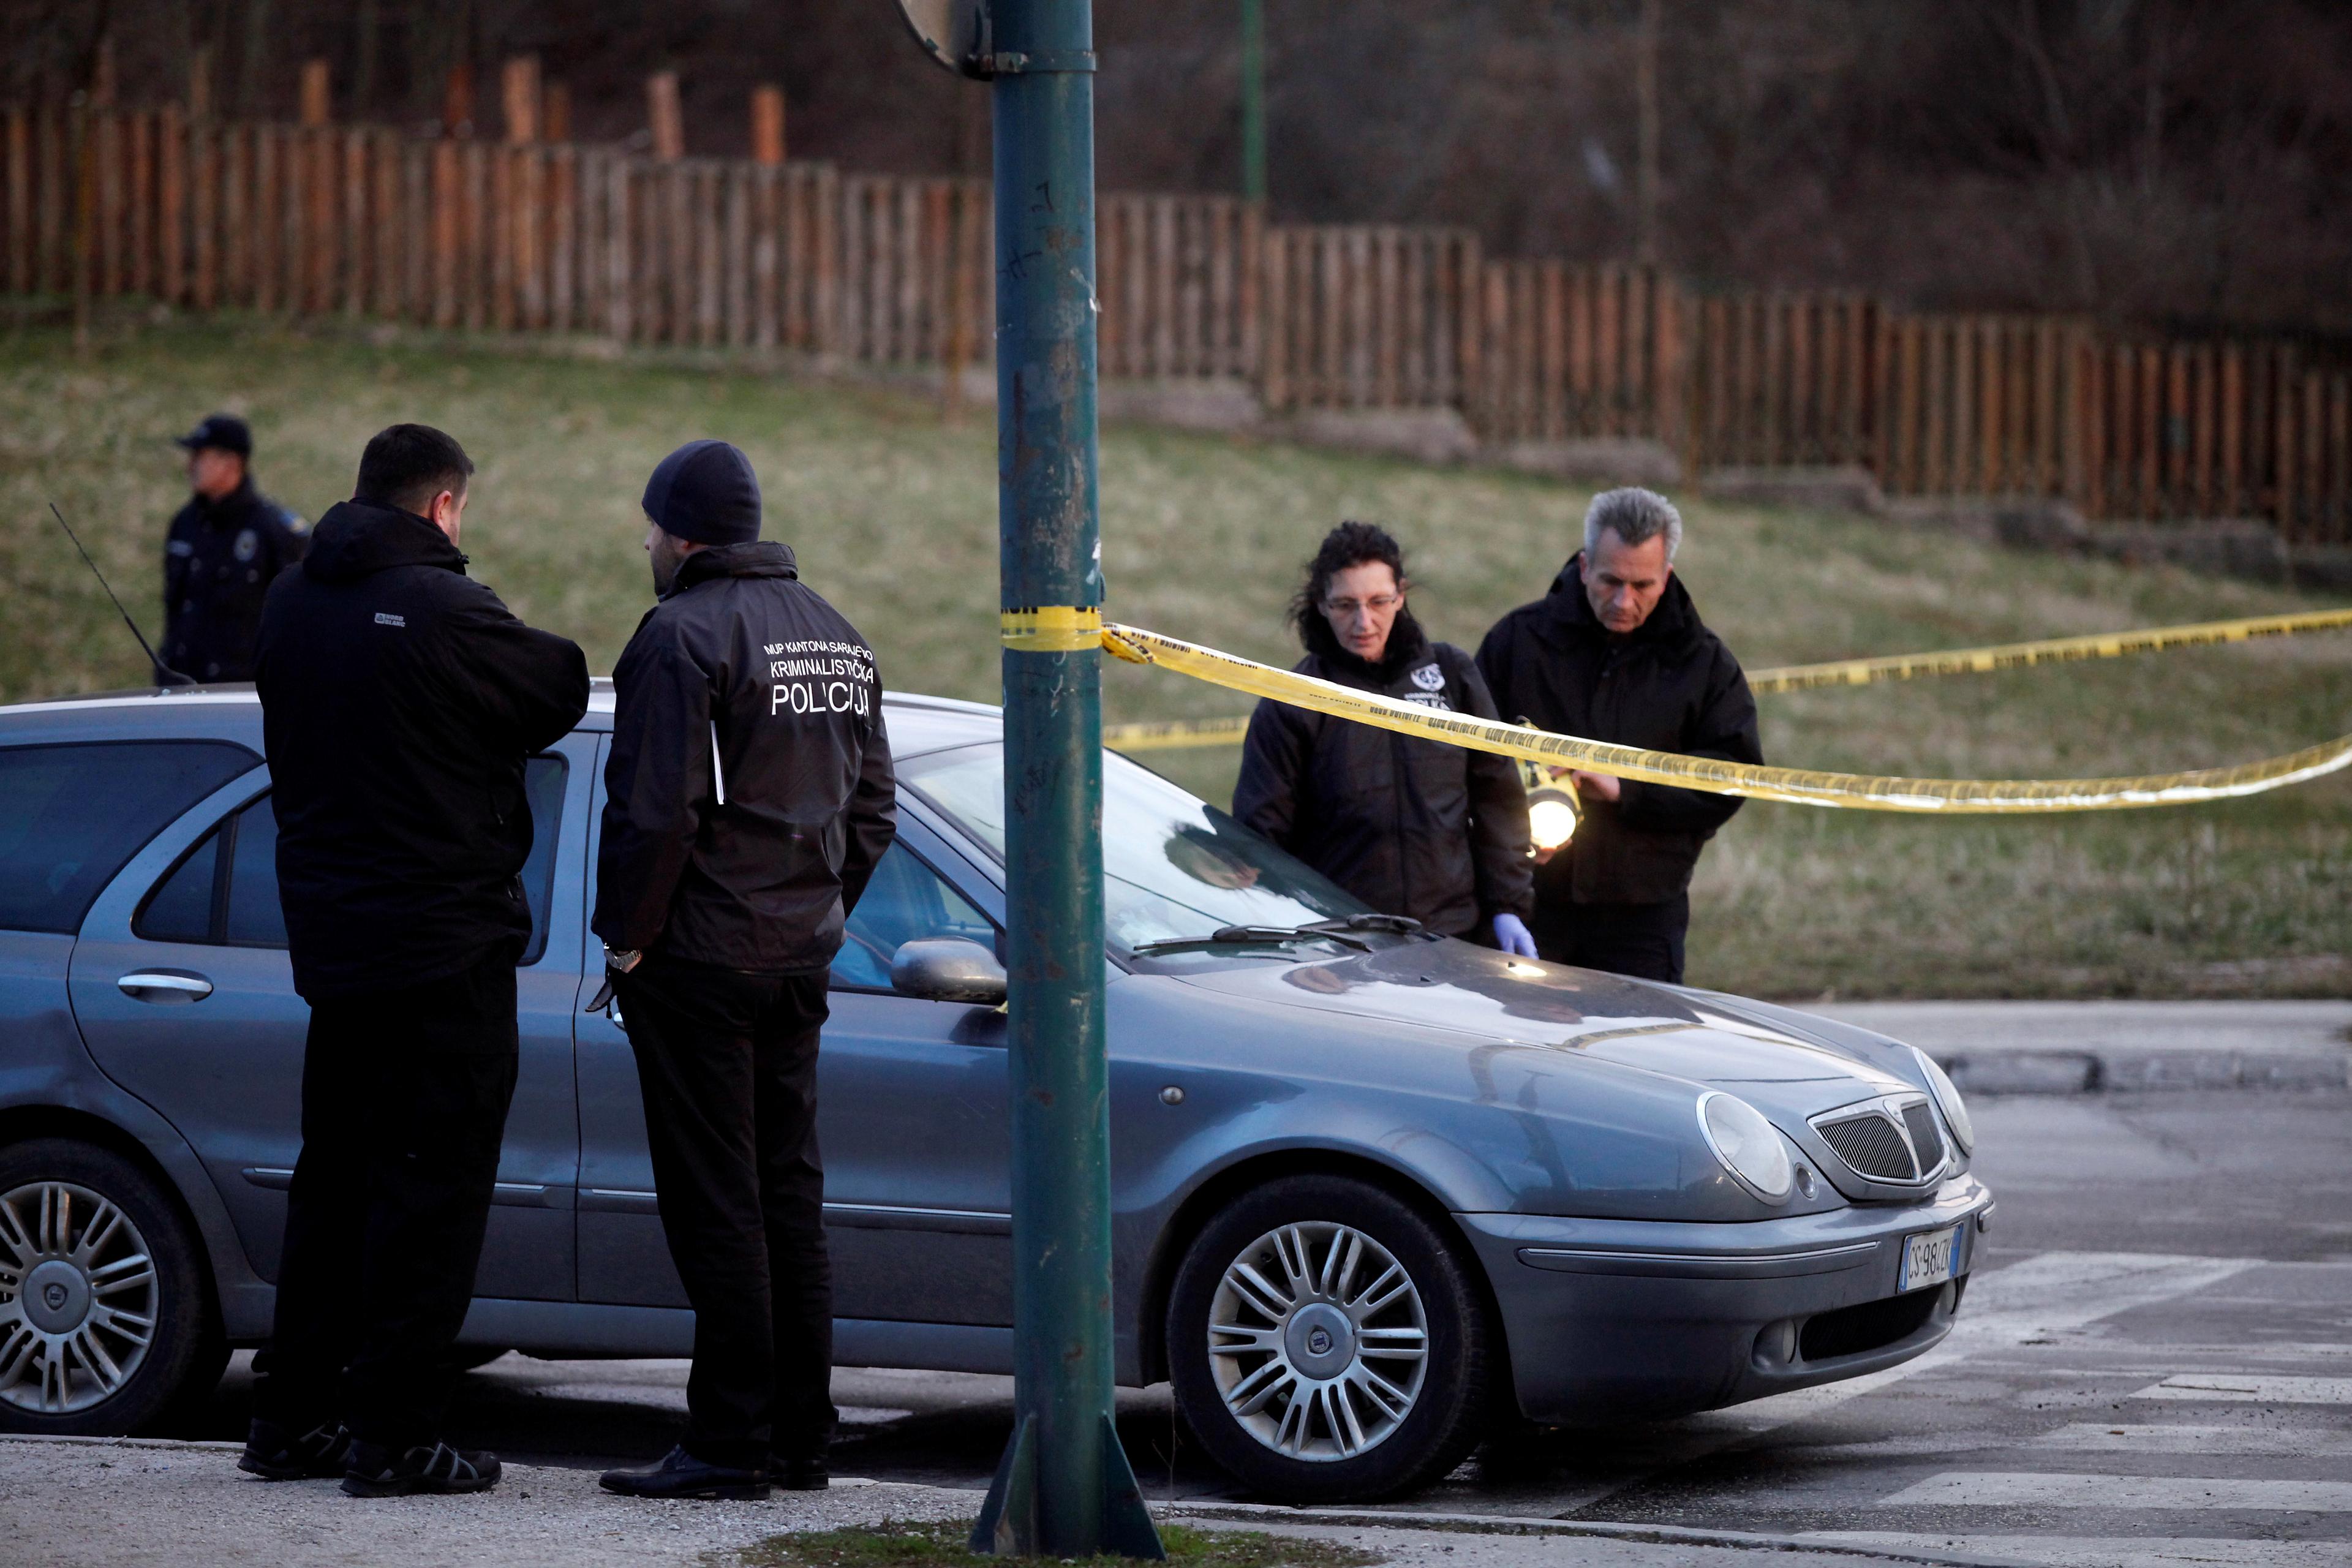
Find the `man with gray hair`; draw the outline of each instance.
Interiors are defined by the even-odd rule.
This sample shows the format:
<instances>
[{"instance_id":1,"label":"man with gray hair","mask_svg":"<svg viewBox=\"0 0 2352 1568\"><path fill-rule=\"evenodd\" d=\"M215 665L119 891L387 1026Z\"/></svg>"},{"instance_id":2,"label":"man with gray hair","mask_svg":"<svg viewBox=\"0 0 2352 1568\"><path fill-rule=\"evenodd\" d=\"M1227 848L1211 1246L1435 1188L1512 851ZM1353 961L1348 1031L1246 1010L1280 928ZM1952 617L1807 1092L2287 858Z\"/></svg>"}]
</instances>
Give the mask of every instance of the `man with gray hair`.
<instances>
[{"instance_id":1,"label":"man with gray hair","mask_svg":"<svg viewBox=\"0 0 2352 1568\"><path fill-rule=\"evenodd\" d=\"M1673 569L1684 523L1671 502L1646 489L1623 488L1596 495L1585 515L1583 548L1564 565L1545 598L1510 612L1486 635L1475 659L1502 715L1549 731L1645 749L1754 763L1762 762L1755 704L1736 658L1705 625ZM1571 841L1537 858L1533 931L1541 957L1677 984L1682 980L1690 879L1705 842L1740 807L1740 799L1575 771L1580 818Z\"/></svg>"}]
</instances>

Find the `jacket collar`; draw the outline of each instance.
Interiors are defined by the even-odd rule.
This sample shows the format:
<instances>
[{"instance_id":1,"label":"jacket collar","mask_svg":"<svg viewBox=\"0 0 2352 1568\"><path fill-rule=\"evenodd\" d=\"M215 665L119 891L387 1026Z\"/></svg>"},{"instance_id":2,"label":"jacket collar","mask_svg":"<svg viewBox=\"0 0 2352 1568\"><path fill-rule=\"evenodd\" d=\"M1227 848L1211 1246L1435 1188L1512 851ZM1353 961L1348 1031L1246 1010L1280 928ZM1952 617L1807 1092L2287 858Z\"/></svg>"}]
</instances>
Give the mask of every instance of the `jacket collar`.
<instances>
[{"instance_id":1,"label":"jacket collar","mask_svg":"<svg viewBox=\"0 0 2352 1568\"><path fill-rule=\"evenodd\" d=\"M241 477L238 486L215 500L195 492L192 497L201 517L207 521L216 521L245 510L254 502L257 495L250 473Z\"/></svg>"},{"instance_id":2,"label":"jacket collar","mask_svg":"<svg viewBox=\"0 0 2352 1568\"><path fill-rule=\"evenodd\" d=\"M331 507L318 523L302 563L306 575L321 582L351 582L377 572L403 566L429 566L464 574L468 560L432 521L384 503L353 499Z\"/></svg>"},{"instance_id":3,"label":"jacket collar","mask_svg":"<svg viewBox=\"0 0 2352 1568\"><path fill-rule=\"evenodd\" d=\"M1429 654L1429 641L1407 605L1400 608L1381 659L1376 664L1367 662L1342 647L1326 617L1318 611L1310 611L1301 625L1302 639L1307 648L1329 671L1376 689L1389 687Z\"/></svg>"},{"instance_id":4,"label":"jacket collar","mask_svg":"<svg viewBox=\"0 0 2352 1568\"><path fill-rule=\"evenodd\" d=\"M1694 603L1678 574L1670 575L1664 594L1647 619L1631 634L1612 634L1592 612L1581 577L1581 551L1563 566L1543 601L1539 625L1557 641L1592 639L1612 641L1660 653L1680 652L1696 644L1704 629Z\"/></svg>"},{"instance_id":5,"label":"jacket collar","mask_svg":"<svg viewBox=\"0 0 2352 1568\"><path fill-rule=\"evenodd\" d=\"M673 597L702 583L725 577L797 579L796 561L791 547L775 542L756 541L709 547L688 555L679 567L667 597Z\"/></svg>"}]
</instances>

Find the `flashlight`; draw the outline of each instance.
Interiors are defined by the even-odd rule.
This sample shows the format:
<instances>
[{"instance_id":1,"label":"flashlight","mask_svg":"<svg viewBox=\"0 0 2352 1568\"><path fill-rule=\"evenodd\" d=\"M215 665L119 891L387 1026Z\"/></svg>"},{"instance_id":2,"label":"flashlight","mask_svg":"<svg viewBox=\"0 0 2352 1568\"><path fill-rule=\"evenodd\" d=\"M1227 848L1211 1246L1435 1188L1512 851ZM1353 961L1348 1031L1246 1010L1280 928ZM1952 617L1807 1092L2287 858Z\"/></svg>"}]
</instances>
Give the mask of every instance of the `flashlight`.
<instances>
[{"instance_id":1,"label":"flashlight","mask_svg":"<svg viewBox=\"0 0 2352 1568\"><path fill-rule=\"evenodd\" d=\"M1550 853L1570 843L1578 823L1577 803L1572 788L1549 784L1531 791L1528 795L1530 835L1535 850Z\"/></svg>"}]
</instances>

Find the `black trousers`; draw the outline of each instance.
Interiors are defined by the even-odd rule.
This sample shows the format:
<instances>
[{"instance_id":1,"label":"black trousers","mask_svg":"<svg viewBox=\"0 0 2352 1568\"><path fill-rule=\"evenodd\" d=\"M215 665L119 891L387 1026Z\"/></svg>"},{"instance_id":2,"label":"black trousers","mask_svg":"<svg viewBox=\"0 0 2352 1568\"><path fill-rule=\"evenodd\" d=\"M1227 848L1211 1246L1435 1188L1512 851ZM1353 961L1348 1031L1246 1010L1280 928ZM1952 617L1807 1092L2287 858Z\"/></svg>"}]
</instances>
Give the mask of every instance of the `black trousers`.
<instances>
[{"instance_id":1,"label":"black trousers","mask_svg":"<svg viewBox=\"0 0 2352 1568\"><path fill-rule=\"evenodd\" d=\"M615 983L638 1068L659 1205L669 1250L697 1318L684 1448L706 1463L745 1468L824 1455L838 1415L831 1403L832 1280L823 1219L823 1173L815 1124L818 1036L828 1013L825 973L761 976L650 955Z\"/></svg>"},{"instance_id":2,"label":"black trousers","mask_svg":"<svg viewBox=\"0 0 2352 1568\"><path fill-rule=\"evenodd\" d=\"M1684 975L1685 937L1690 918L1687 894L1660 903L1580 903L1539 898L1530 927L1541 958L1637 978L1680 984Z\"/></svg>"},{"instance_id":3,"label":"black trousers","mask_svg":"<svg viewBox=\"0 0 2352 1568\"><path fill-rule=\"evenodd\" d=\"M256 1414L299 1432L340 1417L358 1438L399 1449L435 1439L451 1377L448 1353L470 1304L518 1065L515 952L506 949L460 973L418 985L313 1004L302 1084L302 1145L289 1191L271 1343L257 1361Z\"/></svg>"}]
</instances>

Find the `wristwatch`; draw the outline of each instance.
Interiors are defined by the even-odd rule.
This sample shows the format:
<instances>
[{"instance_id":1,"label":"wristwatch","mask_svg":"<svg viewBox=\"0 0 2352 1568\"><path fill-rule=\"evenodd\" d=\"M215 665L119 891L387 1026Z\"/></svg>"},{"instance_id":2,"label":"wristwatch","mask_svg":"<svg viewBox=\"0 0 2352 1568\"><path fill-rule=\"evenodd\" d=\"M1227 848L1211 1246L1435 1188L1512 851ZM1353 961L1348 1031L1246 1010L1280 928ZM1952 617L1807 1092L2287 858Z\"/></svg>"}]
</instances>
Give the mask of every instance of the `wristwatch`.
<instances>
[{"instance_id":1,"label":"wristwatch","mask_svg":"<svg viewBox=\"0 0 2352 1568\"><path fill-rule=\"evenodd\" d=\"M605 951L605 966L609 971L624 973L630 972L641 961L642 950L617 950L606 946Z\"/></svg>"}]
</instances>

